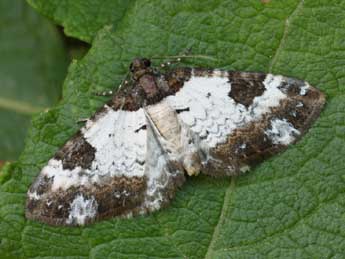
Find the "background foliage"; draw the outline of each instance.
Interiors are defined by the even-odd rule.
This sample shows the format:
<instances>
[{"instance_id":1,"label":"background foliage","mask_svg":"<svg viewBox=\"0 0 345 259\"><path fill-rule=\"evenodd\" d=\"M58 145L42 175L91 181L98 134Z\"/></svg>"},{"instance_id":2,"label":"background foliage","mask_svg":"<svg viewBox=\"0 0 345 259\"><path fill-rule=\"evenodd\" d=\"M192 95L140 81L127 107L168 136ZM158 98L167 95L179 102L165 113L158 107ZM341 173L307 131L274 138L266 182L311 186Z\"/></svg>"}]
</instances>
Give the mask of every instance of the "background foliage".
<instances>
[{"instance_id":1,"label":"background foliage","mask_svg":"<svg viewBox=\"0 0 345 259\"><path fill-rule=\"evenodd\" d=\"M345 55L345 2L338 0L297 0L275 1L240 0L224 1L165 1L153 0L133 1L128 4L116 0L94 1L29 0L30 5L63 26L70 36L91 42L92 47L84 58L71 64L63 88L63 99L58 106L48 112L34 117L25 149L18 163L5 168L0 176L0 253L3 258L235 258L343 258L345 249L345 198L344 194L345 116L345 72L343 68ZM24 219L25 192L40 169L61 145L78 129L77 119L91 115L103 102L91 94L95 90L109 89L119 84L132 58L136 56L165 56L179 53L188 47L192 47L193 53L210 55L218 61L192 60L187 64L236 70L244 70L270 72L305 79L327 94L327 104L319 119L304 138L285 152L267 161L244 176L230 179L212 179L205 177L190 178L169 208L148 216L131 219L113 219L82 228L56 228Z\"/></svg>"},{"instance_id":2,"label":"background foliage","mask_svg":"<svg viewBox=\"0 0 345 259\"><path fill-rule=\"evenodd\" d=\"M24 139L32 114L37 113L56 103L61 94L61 85L67 69L67 59L61 38L56 29L53 25L34 11L25 2L17 0L13 1L9 0L2 0L0 4L0 114L1 121L0 134L0 160L13 160L17 158L22 150L24 145Z\"/></svg>"}]
</instances>

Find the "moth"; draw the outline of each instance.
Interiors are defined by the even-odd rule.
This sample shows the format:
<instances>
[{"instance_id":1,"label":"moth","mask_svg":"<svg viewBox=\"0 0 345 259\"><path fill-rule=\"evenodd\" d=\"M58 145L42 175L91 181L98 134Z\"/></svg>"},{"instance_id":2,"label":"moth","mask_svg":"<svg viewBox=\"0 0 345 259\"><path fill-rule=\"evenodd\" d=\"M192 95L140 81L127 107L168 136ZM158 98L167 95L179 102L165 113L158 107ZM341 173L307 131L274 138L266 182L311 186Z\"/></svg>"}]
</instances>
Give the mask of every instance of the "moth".
<instances>
[{"instance_id":1,"label":"moth","mask_svg":"<svg viewBox=\"0 0 345 259\"><path fill-rule=\"evenodd\" d=\"M183 185L187 176L195 176L201 173L212 176L236 176L269 157L284 150L287 146L301 138L318 116L325 102L324 94L304 81L279 75L251 72L226 71L215 69L189 68L172 68L161 71L152 67L149 58L135 58L130 66L130 80L125 87L120 88L105 105L94 114L86 123L45 165L27 193L26 218L54 225L82 225L113 217L126 217L155 211L169 204L179 187Z\"/></svg>"}]
</instances>

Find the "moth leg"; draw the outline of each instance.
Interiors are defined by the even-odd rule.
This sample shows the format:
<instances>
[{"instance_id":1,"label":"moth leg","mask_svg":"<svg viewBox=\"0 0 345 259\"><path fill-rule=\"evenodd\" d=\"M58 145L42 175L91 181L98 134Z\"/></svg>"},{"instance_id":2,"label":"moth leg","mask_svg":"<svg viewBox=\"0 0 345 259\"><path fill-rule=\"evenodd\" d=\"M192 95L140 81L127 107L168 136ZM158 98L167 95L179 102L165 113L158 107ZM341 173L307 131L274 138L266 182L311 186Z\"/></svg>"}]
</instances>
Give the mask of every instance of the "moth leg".
<instances>
[{"instance_id":1,"label":"moth leg","mask_svg":"<svg viewBox=\"0 0 345 259\"><path fill-rule=\"evenodd\" d=\"M81 118L77 120L77 123L85 123L90 119L88 118Z\"/></svg>"},{"instance_id":2,"label":"moth leg","mask_svg":"<svg viewBox=\"0 0 345 259\"><path fill-rule=\"evenodd\" d=\"M131 73L127 72L121 81L121 82L116 88L115 86L113 90L102 91L98 92L93 92L93 95L98 96L102 96L107 97L112 96L117 93L124 87L129 86L127 85L132 85L132 79L130 78L130 74Z\"/></svg>"}]
</instances>

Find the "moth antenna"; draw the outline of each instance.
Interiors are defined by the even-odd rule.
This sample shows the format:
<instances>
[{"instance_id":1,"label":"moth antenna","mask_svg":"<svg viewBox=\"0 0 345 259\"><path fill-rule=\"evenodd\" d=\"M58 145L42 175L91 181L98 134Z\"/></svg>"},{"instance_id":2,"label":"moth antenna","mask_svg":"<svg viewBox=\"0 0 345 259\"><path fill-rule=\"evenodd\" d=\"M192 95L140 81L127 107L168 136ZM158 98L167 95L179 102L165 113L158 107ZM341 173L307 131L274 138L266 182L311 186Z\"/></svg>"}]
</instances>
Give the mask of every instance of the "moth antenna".
<instances>
[{"instance_id":1,"label":"moth antenna","mask_svg":"<svg viewBox=\"0 0 345 259\"><path fill-rule=\"evenodd\" d=\"M113 91L111 90L107 91L97 92L92 93L97 96L109 96L113 95Z\"/></svg>"},{"instance_id":2,"label":"moth antenna","mask_svg":"<svg viewBox=\"0 0 345 259\"><path fill-rule=\"evenodd\" d=\"M174 63L179 62L180 62L182 58L199 58L203 59L218 60L210 56L204 55L195 55L191 54L192 48L193 47L189 47L187 48L179 54L178 55L166 56L158 56L150 58L152 59L173 59ZM169 62L166 62L166 65L171 65L171 61L167 61Z\"/></svg>"},{"instance_id":3,"label":"moth antenna","mask_svg":"<svg viewBox=\"0 0 345 259\"><path fill-rule=\"evenodd\" d=\"M169 61L160 64L159 67L163 69L164 69L174 64L180 63L183 58L191 58L206 59L214 61L218 60L217 59L210 56L202 55L178 55L174 56L170 56L154 57L150 59L166 59Z\"/></svg>"},{"instance_id":4,"label":"moth antenna","mask_svg":"<svg viewBox=\"0 0 345 259\"><path fill-rule=\"evenodd\" d=\"M153 57L150 59L170 59L175 60L175 59L179 62L180 62L182 58L195 58L206 59L216 61L217 59L211 56L203 55L178 55L174 56L169 56Z\"/></svg>"}]
</instances>

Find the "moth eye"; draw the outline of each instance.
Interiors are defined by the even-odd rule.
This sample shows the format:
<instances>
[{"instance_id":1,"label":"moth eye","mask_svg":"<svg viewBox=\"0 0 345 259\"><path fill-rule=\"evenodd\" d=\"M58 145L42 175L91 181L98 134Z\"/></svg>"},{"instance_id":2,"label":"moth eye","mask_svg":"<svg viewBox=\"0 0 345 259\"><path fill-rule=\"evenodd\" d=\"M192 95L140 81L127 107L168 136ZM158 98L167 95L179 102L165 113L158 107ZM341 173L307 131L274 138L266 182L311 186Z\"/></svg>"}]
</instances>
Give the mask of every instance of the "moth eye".
<instances>
[{"instance_id":1,"label":"moth eye","mask_svg":"<svg viewBox=\"0 0 345 259\"><path fill-rule=\"evenodd\" d=\"M143 59L143 62L146 67L150 67L151 63L152 62L148 59Z\"/></svg>"}]
</instances>

